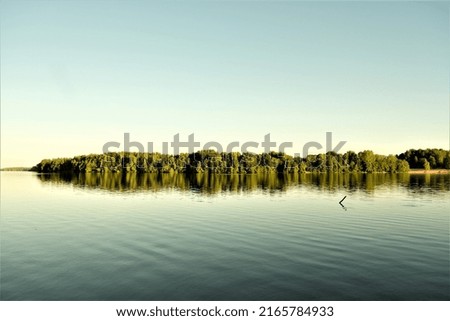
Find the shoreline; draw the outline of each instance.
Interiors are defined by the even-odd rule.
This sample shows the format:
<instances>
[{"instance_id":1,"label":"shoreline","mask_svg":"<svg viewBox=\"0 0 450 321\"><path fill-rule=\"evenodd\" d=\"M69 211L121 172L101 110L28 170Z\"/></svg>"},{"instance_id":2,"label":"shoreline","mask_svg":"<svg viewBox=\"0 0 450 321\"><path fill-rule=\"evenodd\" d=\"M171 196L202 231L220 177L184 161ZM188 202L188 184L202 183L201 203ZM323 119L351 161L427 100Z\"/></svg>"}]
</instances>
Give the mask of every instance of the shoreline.
<instances>
[{"instance_id":1,"label":"shoreline","mask_svg":"<svg viewBox=\"0 0 450 321\"><path fill-rule=\"evenodd\" d=\"M448 169L432 169L428 170L420 169L410 169L409 174L450 174L450 170Z\"/></svg>"},{"instance_id":2,"label":"shoreline","mask_svg":"<svg viewBox=\"0 0 450 321\"><path fill-rule=\"evenodd\" d=\"M432 169L428 170L420 169L410 169L409 171L403 172L398 172L395 174L450 174L450 169ZM5 169L0 169L0 172L35 172L37 171L32 171L31 168L3 168ZM386 174L389 172L374 172L371 174L380 174L384 173ZM310 171L307 171L302 174L310 174L315 173ZM62 173L60 172L54 172L50 173L39 173L42 174ZM84 172L87 173L101 173L99 172L94 171L92 172ZM368 174L365 172L357 172L360 174ZM217 173L219 174L223 174L228 175L231 173ZM315 172L318 173L330 173L328 172ZM248 174L257 174L255 173L245 173ZM237 174L245 174L243 173L234 173Z\"/></svg>"}]
</instances>

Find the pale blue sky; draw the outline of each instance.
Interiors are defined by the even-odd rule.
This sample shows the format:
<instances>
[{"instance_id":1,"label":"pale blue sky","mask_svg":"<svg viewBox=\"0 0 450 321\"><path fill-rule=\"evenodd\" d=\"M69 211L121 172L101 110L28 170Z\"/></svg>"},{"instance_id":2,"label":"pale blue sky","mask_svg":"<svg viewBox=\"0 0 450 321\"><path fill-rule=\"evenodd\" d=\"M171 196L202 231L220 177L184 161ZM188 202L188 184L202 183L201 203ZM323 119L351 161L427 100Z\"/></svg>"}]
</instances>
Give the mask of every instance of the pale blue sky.
<instances>
[{"instance_id":1,"label":"pale blue sky","mask_svg":"<svg viewBox=\"0 0 450 321\"><path fill-rule=\"evenodd\" d=\"M161 141L170 141L177 132L182 139L193 133L202 144L213 139L225 145L232 141L261 141L268 132L276 142L292 141L295 147L287 153L300 152L304 143L315 140L325 145L325 132L333 132L334 141L348 141L342 151L371 149L380 154L399 153L410 148L449 147L449 3L417 2L251 2L51 1L1 1L1 166L32 165L45 158L101 152L106 141L123 141L123 132L130 132L131 138L142 142L153 141L158 151Z\"/></svg>"}]
</instances>

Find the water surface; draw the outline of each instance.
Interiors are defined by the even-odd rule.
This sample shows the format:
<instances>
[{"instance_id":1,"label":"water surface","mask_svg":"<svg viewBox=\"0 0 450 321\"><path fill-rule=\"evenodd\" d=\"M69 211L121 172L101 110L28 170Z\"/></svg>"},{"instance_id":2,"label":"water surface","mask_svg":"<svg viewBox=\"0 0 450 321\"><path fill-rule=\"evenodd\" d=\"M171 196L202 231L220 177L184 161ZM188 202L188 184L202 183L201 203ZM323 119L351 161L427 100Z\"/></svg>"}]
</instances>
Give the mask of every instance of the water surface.
<instances>
[{"instance_id":1,"label":"water surface","mask_svg":"<svg viewBox=\"0 0 450 321\"><path fill-rule=\"evenodd\" d=\"M108 175L96 174L74 175L39 175L35 173L1 172L0 259L1 300L449 300L449 235L450 175L392 175L388 174L358 175L279 175L275 174L257 175ZM345 208L337 203L346 194Z\"/></svg>"}]
</instances>

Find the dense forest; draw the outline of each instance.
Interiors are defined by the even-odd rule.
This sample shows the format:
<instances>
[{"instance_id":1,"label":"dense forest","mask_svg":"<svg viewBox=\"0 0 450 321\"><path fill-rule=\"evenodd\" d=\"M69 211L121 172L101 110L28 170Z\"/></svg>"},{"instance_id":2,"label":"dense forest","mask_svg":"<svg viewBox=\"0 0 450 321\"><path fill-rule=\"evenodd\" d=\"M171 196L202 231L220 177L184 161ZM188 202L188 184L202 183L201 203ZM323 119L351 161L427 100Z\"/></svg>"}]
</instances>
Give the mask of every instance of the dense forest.
<instances>
[{"instance_id":1,"label":"dense forest","mask_svg":"<svg viewBox=\"0 0 450 321\"><path fill-rule=\"evenodd\" d=\"M450 151L441 149L411 149L397 156L397 158L402 160L406 160L411 168L419 168L427 170L432 169L450 169Z\"/></svg>"},{"instance_id":2,"label":"dense forest","mask_svg":"<svg viewBox=\"0 0 450 321\"><path fill-rule=\"evenodd\" d=\"M393 155L384 156L375 154L368 150L357 153L350 151L343 154L338 154L334 152L329 152L325 154L309 155L305 158L297 157L275 152L259 154L234 152L230 153L219 153L213 150L205 150L189 154L170 155L157 153L135 153L125 152L87 155L70 158L44 159L31 170L44 173L61 172L87 173L92 172L127 172L150 173L223 173L232 174L268 172L291 173L297 172L301 173L310 172L363 172L367 173L378 172L386 172L390 173L407 172L411 168L431 169L436 168L450 169L450 151L439 149L420 150L410 150L397 156Z\"/></svg>"}]
</instances>

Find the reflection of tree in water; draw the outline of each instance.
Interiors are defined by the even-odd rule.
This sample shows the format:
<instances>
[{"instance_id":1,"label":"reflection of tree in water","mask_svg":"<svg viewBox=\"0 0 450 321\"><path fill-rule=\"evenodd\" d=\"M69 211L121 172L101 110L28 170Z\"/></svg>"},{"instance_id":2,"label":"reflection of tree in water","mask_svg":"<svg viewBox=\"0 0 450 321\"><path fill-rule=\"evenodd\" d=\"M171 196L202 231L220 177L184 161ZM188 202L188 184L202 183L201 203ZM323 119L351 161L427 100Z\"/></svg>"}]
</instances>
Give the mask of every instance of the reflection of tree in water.
<instances>
[{"instance_id":1,"label":"reflection of tree in water","mask_svg":"<svg viewBox=\"0 0 450 321\"><path fill-rule=\"evenodd\" d=\"M432 174L415 175L406 174L356 174L323 173L319 174L307 173L301 174L297 173L285 174L270 173L248 174L235 174L231 175L198 173L190 175L182 174L174 174L148 173L144 174L130 173L82 173L78 174L45 174L36 176L44 183L70 185L80 188L95 188L113 191L156 191L172 189L210 194L222 192L232 192L236 193L260 190L271 192L282 192L292 187L297 186L318 190L331 191L342 189L349 191L361 190L371 194L378 188L402 186L415 193L446 191L450 191L450 175Z\"/></svg>"},{"instance_id":2,"label":"reflection of tree in water","mask_svg":"<svg viewBox=\"0 0 450 321\"><path fill-rule=\"evenodd\" d=\"M408 186L411 191L415 193L432 193L450 191L450 174L423 174L419 175L411 175Z\"/></svg>"}]
</instances>

